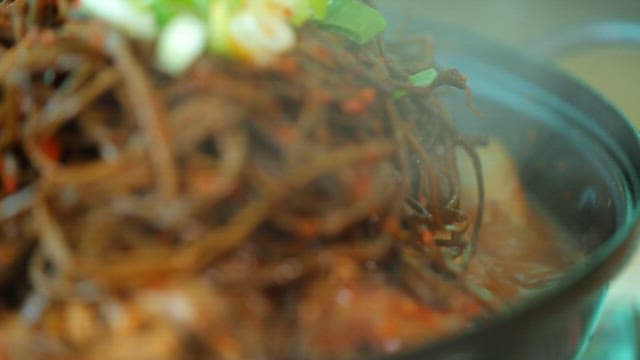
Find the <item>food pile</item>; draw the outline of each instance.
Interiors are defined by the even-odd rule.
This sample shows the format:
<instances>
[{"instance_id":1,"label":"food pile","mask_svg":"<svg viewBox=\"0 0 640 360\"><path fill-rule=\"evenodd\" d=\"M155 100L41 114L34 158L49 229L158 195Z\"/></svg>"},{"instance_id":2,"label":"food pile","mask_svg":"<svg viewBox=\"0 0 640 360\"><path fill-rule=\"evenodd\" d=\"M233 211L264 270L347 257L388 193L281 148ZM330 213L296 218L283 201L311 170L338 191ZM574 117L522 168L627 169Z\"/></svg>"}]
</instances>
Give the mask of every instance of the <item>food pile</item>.
<instances>
[{"instance_id":1,"label":"food pile","mask_svg":"<svg viewBox=\"0 0 640 360\"><path fill-rule=\"evenodd\" d=\"M467 90L464 77L455 70L441 70L433 64L429 41L385 43L380 34L386 22L370 3L358 1L126 0L114 1L14 0L0 3L0 358L129 358L133 359L216 358L224 359L347 358L394 352L455 333L493 312L500 302L464 276L475 251L482 214L482 178L475 140L462 136L434 94L441 86ZM460 209L460 179L456 164L461 153L472 161L478 198L463 200L475 205L473 218ZM370 14L352 25L351 11ZM273 48L269 35L287 40Z\"/></svg>"}]
</instances>

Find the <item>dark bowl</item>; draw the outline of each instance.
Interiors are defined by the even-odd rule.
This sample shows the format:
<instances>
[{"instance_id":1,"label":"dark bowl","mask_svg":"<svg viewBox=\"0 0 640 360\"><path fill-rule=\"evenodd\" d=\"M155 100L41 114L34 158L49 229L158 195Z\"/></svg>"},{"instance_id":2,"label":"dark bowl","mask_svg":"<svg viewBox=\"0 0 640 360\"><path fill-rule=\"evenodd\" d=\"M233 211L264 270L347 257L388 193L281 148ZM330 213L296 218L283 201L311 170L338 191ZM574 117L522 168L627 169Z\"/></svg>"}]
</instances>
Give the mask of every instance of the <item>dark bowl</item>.
<instances>
[{"instance_id":1,"label":"dark bowl","mask_svg":"<svg viewBox=\"0 0 640 360\"><path fill-rule=\"evenodd\" d=\"M635 128L602 97L565 73L544 62L527 57L513 50L492 43L473 34L428 21L407 17L408 10L388 4L381 9L390 20L392 33L396 23L405 35L428 34L435 38L438 64L444 67L455 67L468 76L475 104L485 116L480 120L465 104L464 94L452 93L446 97L450 109L463 132L495 136L503 141L519 165L519 172L529 198L541 205L550 216L569 232L576 246L587 254L586 260L570 271L560 283L502 315L463 334L398 355L393 359L572 359L578 355L595 324L609 282L633 253L640 231L638 226L640 193L640 142ZM529 136L534 131L538 136Z\"/></svg>"}]
</instances>

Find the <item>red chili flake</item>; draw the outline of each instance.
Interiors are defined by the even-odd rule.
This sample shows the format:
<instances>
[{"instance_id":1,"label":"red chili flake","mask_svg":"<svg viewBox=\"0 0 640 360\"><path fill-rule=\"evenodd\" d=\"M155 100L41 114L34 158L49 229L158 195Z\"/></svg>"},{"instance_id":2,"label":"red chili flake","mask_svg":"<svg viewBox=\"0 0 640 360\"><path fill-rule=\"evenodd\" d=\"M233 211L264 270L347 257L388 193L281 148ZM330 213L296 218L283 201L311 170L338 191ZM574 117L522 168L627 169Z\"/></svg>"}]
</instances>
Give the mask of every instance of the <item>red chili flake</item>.
<instances>
[{"instance_id":1,"label":"red chili flake","mask_svg":"<svg viewBox=\"0 0 640 360\"><path fill-rule=\"evenodd\" d=\"M374 88L370 87L365 87L359 91L359 98L363 101L368 104L370 104L374 103L377 95L377 91Z\"/></svg>"},{"instance_id":2,"label":"red chili flake","mask_svg":"<svg viewBox=\"0 0 640 360\"><path fill-rule=\"evenodd\" d=\"M207 170L199 170L194 172L191 176L190 183L189 185L198 193L207 193L213 191L218 185L217 181L218 177L215 171Z\"/></svg>"},{"instance_id":3,"label":"red chili flake","mask_svg":"<svg viewBox=\"0 0 640 360\"><path fill-rule=\"evenodd\" d=\"M295 140L297 136L297 132L295 131L294 127L290 126L281 126L277 128L276 133L277 138L283 143L285 144L289 144Z\"/></svg>"},{"instance_id":4,"label":"red chili flake","mask_svg":"<svg viewBox=\"0 0 640 360\"><path fill-rule=\"evenodd\" d=\"M432 247L436 246L433 234L432 232L428 230L424 230L421 234L421 239L424 244L430 247Z\"/></svg>"},{"instance_id":5,"label":"red chili flake","mask_svg":"<svg viewBox=\"0 0 640 360\"><path fill-rule=\"evenodd\" d=\"M388 233L392 235L397 234L400 230L400 225L399 220L395 218L389 217L384 220L383 225L383 229Z\"/></svg>"},{"instance_id":6,"label":"red chili flake","mask_svg":"<svg viewBox=\"0 0 640 360\"><path fill-rule=\"evenodd\" d=\"M56 40L56 37L53 31L49 29L48 29L41 31L39 34L39 42L43 45L47 46L51 46L55 44Z\"/></svg>"},{"instance_id":7,"label":"red chili flake","mask_svg":"<svg viewBox=\"0 0 640 360\"><path fill-rule=\"evenodd\" d=\"M322 60L332 60L334 56L330 49L324 46L317 46L315 50L316 54L317 57Z\"/></svg>"},{"instance_id":8,"label":"red chili flake","mask_svg":"<svg viewBox=\"0 0 640 360\"><path fill-rule=\"evenodd\" d=\"M9 156L4 159L0 158L0 177L2 181L2 189L5 194L11 194L15 192L19 189L19 185L18 170L17 165L13 157Z\"/></svg>"},{"instance_id":9,"label":"red chili flake","mask_svg":"<svg viewBox=\"0 0 640 360\"><path fill-rule=\"evenodd\" d=\"M341 110L346 114L348 114L353 115L362 113L367 108L367 104L361 100L362 99L356 97L345 101L341 103Z\"/></svg>"},{"instance_id":10,"label":"red chili flake","mask_svg":"<svg viewBox=\"0 0 640 360\"><path fill-rule=\"evenodd\" d=\"M341 105L341 109L344 113L351 114L358 114L363 112L371 105L375 102L376 97L377 93L375 89L371 87L366 87L359 90L355 96L345 101Z\"/></svg>"},{"instance_id":11,"label":"red chili flake","mask_svg":"<svg viewBox=\"0 0 640 360\"><path fill-rule=\"evenodd\" d=\"M7 194L11 194L17 191L19 187L18 181L17 178L10 176L4 176L2 177L3 191Z\"/></svg>"},{"instance_id":12,"label":"red chili flake","mask_svg":"<svg viewBox=\"0 0 640 360\"><path fill-rule=\"evenodd\" d=\"M352 190L353 196L356 200L362 199L371 191L372 185L372 181L371 177L367 176L360 176L355 183Z\"/></svg>"},{"instance_id":13,"label":"red chili flake","mask_svg":"<svg viewBox=\"0 0 640 360\"><path fill-rule=\"evenodd\" d=\"M397 320L393 318L387 318L380 324L376 330L378 336L383 339L387 339L394 338L398 337L400 330L400 326Z\"/></svg>"},{"instance_id":14,"label":"red chili flake","mask_svg":"<svg viewBox=\"0 0 640 360\"><path fill-rule=\"evenodd\" d=\"M298 75L300 69L298 60L293 57L289 56L281 56L278 60L274 65L276 71L288 77L294 77Z\"/></svg>"},{"instance_id":15,"label":"red chili flake","mask_svg":"<svg viewBox=\"0 0 640 360\"><path fill-rule=\"evenodd\" d=\"M304 238L308 238L317 236L320 232L320 226L317 219L303 219L299 225L297 231L298 231L298 235Z\"/></svg>"},{"instance_id":16,"label":"red chili flake","mask_svg":"<svg viewBox=\"0 0 640 360\"><path fill-rule=\"evenodd\" d=\"M44 154L50 159L54 161L59 161L61 157L62 153L62 145L59 139L55 136L51 136L40 141L40 147Z\"/></svg>"}]
</instances>

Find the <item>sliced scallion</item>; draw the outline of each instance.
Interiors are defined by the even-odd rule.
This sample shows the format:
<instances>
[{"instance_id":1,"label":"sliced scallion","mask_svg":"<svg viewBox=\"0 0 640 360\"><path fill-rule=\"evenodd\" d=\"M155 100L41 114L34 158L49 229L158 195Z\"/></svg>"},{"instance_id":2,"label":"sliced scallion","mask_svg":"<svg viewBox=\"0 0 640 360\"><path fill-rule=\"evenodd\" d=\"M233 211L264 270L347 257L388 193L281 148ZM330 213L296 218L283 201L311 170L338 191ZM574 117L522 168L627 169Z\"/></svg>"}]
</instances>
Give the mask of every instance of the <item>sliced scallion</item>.
<instances>
[{"instance_id":1,"label":"sliced scallion","mask_svg":"<svg viewBox=\"0 0 640 360\"><path fill-rule=\"evenodd\" d=\"M376 10L359 0L331 0L326 10L326 16L317 22L322 26L332 30L341 34L360 44L366 43L383 31L386 27L387 23L383 16Z\"/></svg>"},{"instance_id":2,"label":"sliced scallion","mask_svg":"<svg viewBox=\"0 0 640 360\"><path fill-rule=\"evenodd\" d=\"M217 0L213 0L210 5L208 26L209 36L209 45L213 52L226 56L231 55L231 45L229 35L229 24L232 14L237 8L239 3L238 0L227 1Z\"/></svg>"},{"instance_id":3,"label":"sliced scallion","mask_svg":"<svg viewBox=\"0 0 640 360\"><path fill-rule=\"evenodd\" d=\"M418 72L414 74L409 77L409 81L412 85L417 86L426 87L431 85L436 79L438 75L437 69L430 68L425 70Z\"/></svg>"},{"instance_id":4,"label":"sliced scallion","mask_svg":"<svg viewBox=\"0 0 640 360\"><path fill-rule=\"evenodd\" d=\"M327 7L330 0L309 0L309 4L313 13L314 18L320 20L324 19L326 15L327 11Z\"/></svg>"},{"instance_id":5,"label":"sliced scallion","mask_svg":"<svg viewBox=\"0 0 640 360\"><path fill-rule=\"evenodd\" d=\"M431 85L436 79L438 75L437 69L430 68L425 70L418 72L414 74L409 77L409 83L414 86L427 87ZM408 94L407 90L399 89L393 92L392 97L395 100L400 99Z\"/></svg>"}]
</instances>

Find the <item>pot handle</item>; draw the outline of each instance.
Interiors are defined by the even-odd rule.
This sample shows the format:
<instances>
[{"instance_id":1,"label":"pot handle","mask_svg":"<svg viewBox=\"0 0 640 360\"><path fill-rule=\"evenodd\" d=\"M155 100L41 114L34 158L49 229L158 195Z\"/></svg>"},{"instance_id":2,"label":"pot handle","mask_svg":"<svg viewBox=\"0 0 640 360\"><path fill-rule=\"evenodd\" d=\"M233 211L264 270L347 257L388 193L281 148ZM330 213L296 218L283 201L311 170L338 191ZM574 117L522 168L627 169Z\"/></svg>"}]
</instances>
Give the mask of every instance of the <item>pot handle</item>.
<instances>
[{"instance_id":1,"label":"pot handle","mask_svg":"<svg viewBox=\"0 0 640 360\"><path fill-rule=\"evenodd\" d=\"M596 46L605 46L618 45L632 47L640 47L640 23L631 21L613 20L604 21L589 22L571 26L559 31L540 38L530 43L526 51L533 56L549 59L552 59L560 57Z\"/></svg>"}]
</instances>

